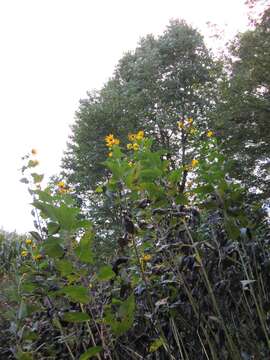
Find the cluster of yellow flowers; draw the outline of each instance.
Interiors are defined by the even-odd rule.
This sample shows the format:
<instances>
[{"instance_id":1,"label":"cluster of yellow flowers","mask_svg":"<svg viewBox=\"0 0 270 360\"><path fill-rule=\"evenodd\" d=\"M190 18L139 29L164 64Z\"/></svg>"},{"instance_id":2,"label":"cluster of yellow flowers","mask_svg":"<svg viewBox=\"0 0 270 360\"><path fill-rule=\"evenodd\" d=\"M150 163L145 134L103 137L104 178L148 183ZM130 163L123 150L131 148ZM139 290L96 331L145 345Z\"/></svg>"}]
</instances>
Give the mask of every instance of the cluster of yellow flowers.
<instances>
[{"instance_id":1,"label":"cluster of yellow flowers","mask_svg":"<svg viewBox=\"0 0 270 360\"><path fill-rule=\"evenodd\" d=\"M57 183L59 193L63 193L62 194L69 192L70 190L67 185L66 185L64 181L61 181Z\"/></svg>"},{"instance_id":2,"label":"cluster of yellow flowers","mask_svg":"<svg viewBox=\"0 0 270 360\"><path fill-rule=\"evenodd\" d=\"M132 142L127 144L127 149L130 150L138 151L140 146L139 145L137 142L137 141L141 141L144 137L144 131L141 130L137 132L139 133L132 133L128 134L128 139Z\"/></svg>"},{"instance_id":3,"label":"cluster of yellow flowers","mask_svg":"<svg viewBox=\"0 0 270 360\"><path fill-rule=\"evenodd\" d=\"M33 255L33 259L36 261L38 261L42 259L44 257L40 254L36 254L38 255ZM27 250L23 250L22 252L21 250L21 256L23 257L27 257L29 253L28 252Z\"/></svg>"},{"instance_id":4,"label":"cluster of yellow flowers","mask_svg":"<svg viewBox=\"0 0 270 360\"><path fill-rule=\"evenodd\" d=\"M142 140L144 137L144 131L140 130L140 131L137 132L139 133L130 134L128 135L128 139L132 142Z\"/></svg>"},{"instance_id":5,"label":"cluster of yellow flowers","mask_svg":"<svg viewBox=\"0 0 270 360\"><path fill-rule=\"evenodd\" d=\"M181 119L181 120L177 122L178 127L180 130L186 128L184 127L188 127L187 130L191 135L195 134L197 130L192 126L193 122L193 118L191 117L186 120L185 119ZM206 134L209 138L214 136L214 132L210 130L208 130Z\"/></svg>"},{"instance_id":6,"label":"cluster of yellow flowers","mask_svg":"<svg viewBox=\"0 0 270 360\"><path fill-rule=\"evenodd\" d=\"M34 244L33 243L32 239L29 238L25 240L25 244L32 247L32 250L35 250L36 249L36 245ZM27 257L30 253L31 255L31 249L29 253L28 250L23 250L21 252L21 256L23 257ZM32 256L35 261L41 260L42 259L42 255L41 254L37 254Z\"/></svg>"},{"instance_id":7,"label":"cluster of yellow flowers","mask_svg":"<svg viewBox=\"0 0 270 360\"><path fill-rule=\"evenodd\" d=\"M114 145L119 145L120 142L119 139L115 138L113 134L110 134L105 137L106 146L110 148Z\"/></svg>"}]
</instances>

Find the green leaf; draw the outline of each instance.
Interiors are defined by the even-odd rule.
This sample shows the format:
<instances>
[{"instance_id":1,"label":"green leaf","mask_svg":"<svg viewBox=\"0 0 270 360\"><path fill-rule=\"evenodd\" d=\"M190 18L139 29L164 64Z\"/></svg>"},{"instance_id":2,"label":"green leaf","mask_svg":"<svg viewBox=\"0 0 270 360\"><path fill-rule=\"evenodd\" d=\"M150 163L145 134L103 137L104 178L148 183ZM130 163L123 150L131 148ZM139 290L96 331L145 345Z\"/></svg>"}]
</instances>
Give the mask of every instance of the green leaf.
<instances>
[{"instance_id":1,"label":"green leaf","mask_svg":"<svg viewBox=\"0 0 270 360\"><path fill-rule=\"evenodd\" d=\"M100 346L94 346L96 347L92 347L88 349L85 353L80 356L79 360L87 360L92 357L98 354L102 351L102 347Z\"/></svg>"},{"instance_id":2,"label":"green leaf","mask_svg":"<svg viewBox=\"0 0 270 360\"><path fill-rule=\"evenodd\" d=\"M97 275L97 279L102 281L106 281L111 279L115 277L116 275L114 271L112 270L111 266L105 266L101 267Z\"/></svg>"},{"instance_id":3,"label":"green leaf","mask_svg":"<svg viewBox=\"0 0 270 360\"><path fill-rule=\"evenodd\" d=\"M90 318L88 314L81 312L69 312L64 314L63 319L68 322L73 322L77 323L78 322L82 322L90 320Z\"/></svg>"},{"instance_id":4,"label":"green leaf","mask_svg":"<svg viewBox=\"0 0 270 360\"><path fill-rule=\"evenodd\" d=\"M164 344L164 342L162 338L160 337L161 338L157 338L150 346L149 351L150 353L154 352Z\"/></svg>"},{"instance_id":5,"label":"green leaf","mask_svg":"<svg viewBox=\"0 0 270 360\"><path fill-rule=\"evenodd\" d=\"M62 260L60 260L56 261L56 267L58 271L60 271L62 276L66 276L70 274L76 270L73 268L73 264L69 261L64 259Z\"/></svg>"},{"instance_id":6,"label":"green leaf","mask_svg":"<svg viewBox=\"0 0 270 360\"><path fill-rule=\"evenodd\" d=\"M49 237L44 243L43 246L43 248L47 256L54 258L58 258L64 255L64 250L61 243L62 240L61 240L58 238Z\"/></svg>"},{"instance_id":7,"label":"green leaf","mask_svg":"<svg viewBox=\"0 0 270 360\"><path fill-rule=\"evenodd\" d=\"M48 227L48 232L50 235L54 235L54 234L58 233L59 229L60 231L60 226L59 224L54 222L50 222L49 224L48 222L47 229Z\"/></svg>"},{"instance_id":8,"label":"green leaf","mask_svg":"<svg viewBox=\"0 0 270 360\"><path fill-rule=\"evenodd\" d=\"M23 284L22 282L21 289L22 293L32 293L37 287L38 289L38 285L30 282L24 282Z\"/></svg>"},{"instance_id":9,"label":"green leaf","mask_svg":"<svg viewBox=\"0 0 270 360\"><path fill-rule=\"evenodd\" d=\"M179 180L180 182L180 179L182 175L183 171L181 169L178 169L171 171L168 177L168 180L174 184L176 184Z\"/></svg>"},{"instance_id":10,"label":"green leaf","mask_svg":"<svg viewBox=\"0 0 270 360\"><path fill-rule=\"evenodd\" d=\"M92 246L93 233L91 228L87 230L81 239L78 245L75 250L75 253L81 262L88 264L92 264L94 260L93 258L93 254L91 246Z\"/></svg>"},{"instance_id":11,"label":"green leaf","mask_svg":"<svg viewBox=\"0 0 270 360\"><path fill-rule=\"evenodd\" d=\"M65 287L59 291L57 292L59 293L63 293L68 296L69 299L74 302L77 302L85 304L89 303L90 299L88 295L88 291L85 287L81 286L77 286L75 285L73 286L69 286Z\"/></svg>"},{"instance_id":12,"label":"green leaf","mask_svg":"<svg viewBox=\"0 0 270 360\"><path fill-rule=\"evenodd\" d=\"M33 179L35 184L38 183L39 183L43 180L44 176L43 174L32 173L31 175Z\"/></svg>"},{"instance_id":13,"label":"green leaf","mask_svg":"<svg viewBox=\"0 0 270 360\"><path fill-rule=\"evenodd\" d=\"M133 324L134 320L135 300L134 295L130 295L126 300L122 302L119 299L117 302L113 302L122 304L120 305L118 310L116 316L112 313L111 309L107 311L104 318L104 322L109 325L111 326L112 333L116 335L116 336L120 336L127 332L131 327Z\"/></svg>"},{"instance_id":14,"label":"green leaf","mask_svg":"<svg viewBox=\"0 0 270 360\"><path fill-rule=\"evenodd\" d=\"M103 187L102 186L98 186L95 190L96 193L103 193Z\"/></svg>"},{"instance_id":15,"label":"green leaf","mask_svg":"<svg viewBox=\"0 0 270 360\"><path fill-rule=\"evenodd\" d=\"M230 218L226 218L225 223L225 228L229 236L232 240L237 240L239 238L240 234L240 230L236 224L235 223L234 219Z\"/></svg>"},{"instance_id":16,"label":"green leaf","mask_svg":"<svg viewBox=\"0 0 270 360\"><path fill-rule=\"evenodd\" d=\"M47 218L49 218L53 221L57 221L63 230L69 230L67 231L73 230L77 228L77 224L78 222L77 217L80 211L78 208L69 207L64 204L60 204L62 205L58 207L41 202L37 201L36 200L33 204L35 207L42 211L43 215Z\"/></svg>"},{"instance_id":17,"label":"green leaf","mask_svg":"<svg viewBox=\"0 0 270 360\"><path fill-rule=\"evenodd\" d=\"M39 242L42 242L43 240L41 236L35 231L31 231L29 232L33 238Z\"/></svg>"},{"instance_id":18,"label":"green leaf","mask_svg":"<svg viewBox=\"0 0 270 360\"><path fill-rule=\"evenodd\" d=\"M154 168L152 169L142 170L140 173L140 181L143 182L152 182L156 180L156 179L162 175L162 171L156 168Z\"/></svg>"}]
</instances>

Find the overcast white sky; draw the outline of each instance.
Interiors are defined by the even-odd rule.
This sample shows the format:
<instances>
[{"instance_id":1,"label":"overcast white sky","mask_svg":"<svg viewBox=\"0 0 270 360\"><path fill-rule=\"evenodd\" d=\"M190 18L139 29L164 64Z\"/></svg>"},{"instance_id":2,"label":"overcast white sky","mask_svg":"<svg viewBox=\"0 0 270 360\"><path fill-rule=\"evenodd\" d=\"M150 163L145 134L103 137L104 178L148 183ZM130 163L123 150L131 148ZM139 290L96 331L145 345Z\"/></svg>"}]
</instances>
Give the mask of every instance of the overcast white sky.
<instances>
[{"instance_id":1,"label":"overcast white sky","mask_svg":"<svg viewBox=\"0 0 270 360\"><path fill-rule=\"evenodd\" d=\"M225 29L225 35L227 39L238 31L244 30L247 24L247 18L244 0L112 0L0 0L0 161L1 165L0 188L0 226L7 230L15 230L23 232L33 229L29 203L31 200L24 185L19 182L20 175L18 170L21 166L21 157L32 148L37 148L42 172L49 176L57 172L69 131L79 99L85 97L86 91L95 88L99 88L110 77L117 62L125 51L134 49L139 38L149 33L159 34L163 32L170 18L183 18L207 34L206 22L210 21Z\"/></svg>"}]
</instances>

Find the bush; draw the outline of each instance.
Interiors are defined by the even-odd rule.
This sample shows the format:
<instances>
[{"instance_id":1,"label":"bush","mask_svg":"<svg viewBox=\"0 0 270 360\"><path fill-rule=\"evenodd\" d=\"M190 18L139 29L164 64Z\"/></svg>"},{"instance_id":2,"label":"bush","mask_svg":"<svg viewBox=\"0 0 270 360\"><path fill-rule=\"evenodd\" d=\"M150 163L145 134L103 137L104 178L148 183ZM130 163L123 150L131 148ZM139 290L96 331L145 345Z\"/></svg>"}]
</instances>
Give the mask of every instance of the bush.
<instances>
[{"instance_id":1,"label":"bush","mask_svg":"<svg viewBox=\"0 0 270 360\"><path fill-rule=\"evenodd\" d=\"M5 316L9 326L5 352L11 354L5 358L30 359L87 359L95 356L100 359L268 359L270 355L269 324L269 269L270 265L269 236L266 223L257 220L257 212L245 203L245 191L228 176L229 166L219 149L218 141L210 130L206 133L196 130L190 122L179 124L180 132L186 131L197 141L192 161L172 166L167 152L152 150L152 140L144 137L143 131L130 135L126 152L112 134L106 137L106 144L109 149L108 159L104 163L111 173L109 180L95 189L102 199L109 197L113 200L114 211L122 225L122 237L114 238L116 233L112 232L110 241L118 244L117 251L108 256L97 256L95 250L95 230L93 224L83 218L80 209L75 206L71 189L62 181L41 190L39 184L43 176L33 173L23 181L28 183L36 213L36 229L13 260L16 271L11 288L6 293L9 303ZM37 165L28 155L23 171L31 170Z\"/></svg>"}]
</instances>

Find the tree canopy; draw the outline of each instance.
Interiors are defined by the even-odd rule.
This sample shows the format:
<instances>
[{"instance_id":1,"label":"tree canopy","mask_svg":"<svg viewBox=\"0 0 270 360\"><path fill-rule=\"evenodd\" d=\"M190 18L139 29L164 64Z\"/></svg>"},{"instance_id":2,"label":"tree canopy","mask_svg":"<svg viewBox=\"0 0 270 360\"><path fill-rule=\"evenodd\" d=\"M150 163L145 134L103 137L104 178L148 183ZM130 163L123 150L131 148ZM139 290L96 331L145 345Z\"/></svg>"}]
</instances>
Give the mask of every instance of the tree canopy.
<instances>
[{"instance_id":1,"label":"tree canopy","mask_svg":"<svg viewBox=\"0 0 270 360\"><path fill-rule=\"evenodd\" d=\"M177 120L187 117L193 117L202 127L206 122L206 114L215 106L217 83L217 75L219 71L219 64L215 63L205 45L201 34L183 21L173 20L161 36L156 37L149 35L141 39L135 51L127 52L120 60L111 79L104 86L100 91L89 92L86 99L81 100L79 108L76 114L76 121L72 128L73 132L63 162L63 166L69 182L77 187L78 193L85 192L97 184L105 175L105 169L102 163L106 150L104 146L104 137L110 133L114 133L124 142L129 132L143 129L147 135L151 135L156 139L156 143L169 151L171 157L180 158L179 147L175 142L175 134L177 127Z\"/></svg>"},{"instance_id":2,"label":"tree canopy","mask_svg":"<svg viewBox=\"0 0 270 360\"><path fill-rule=\"evenodd\" d=\"M224 144L227 154L235 159L234 175L251 190L263 199L269 199L270 194L269 190L270 148L270 130L269 132L270 111L270 8L266 8L260 18L253 22L253 28L245 32L238 35L230 46L229 75L226 80L222 83L222 93L217 112L214 117L215 126L220 132L221 136L225 139Z\"/></svg>"}]
</instances>

